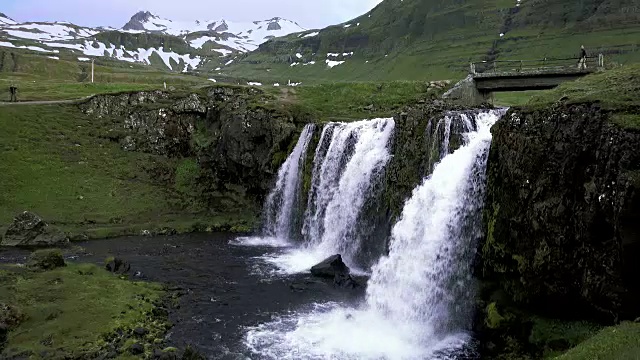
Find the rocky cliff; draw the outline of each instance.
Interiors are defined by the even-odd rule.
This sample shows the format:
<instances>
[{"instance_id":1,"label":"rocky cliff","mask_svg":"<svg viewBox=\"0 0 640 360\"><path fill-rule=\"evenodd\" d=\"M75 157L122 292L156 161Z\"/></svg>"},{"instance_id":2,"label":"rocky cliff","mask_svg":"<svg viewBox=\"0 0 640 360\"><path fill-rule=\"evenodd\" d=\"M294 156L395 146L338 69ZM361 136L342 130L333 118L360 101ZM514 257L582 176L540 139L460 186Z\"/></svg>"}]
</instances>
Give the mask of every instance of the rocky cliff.
<instances>
[{"instance_id":1,"label":"rocky cliff","mask_svg":"<svg viewBox=\"0 0 640 360\"><path fill-rule=\"evenodd\" d=\"M174 168L149 169L158 172L158 178L165 178L186 195L209 211L219 212L242 210L257 213L276 173L298 131L295 117L285 110L267 106L271 99L255 88L215 86L188 94L158 91L96 96L80 106L89 115L112 118L113 126L105 136L120 143L124 150L143 152L162 156L173 160Z\"/></svg>"},{"instance_id":2,"label":"rocky cliff","mask_svg":"<svg viewBox=\"0 0 640 360\"><path fill-rule=\"evenodd\" d=\"M640 132L637 128L625 128L613 123L611 113L602 109L597 103L566 105L560 103L552 107L532 109L513 109L493 127L494 138L488 163L488 195L485 213L487 238L480 250L480 272L483 279L496 283L516 305L544 315L559 318L589 319L607 322L635 318L640 315L637 305L640 298L639 266L640 246Z\"/></svg>"}]
</instances>

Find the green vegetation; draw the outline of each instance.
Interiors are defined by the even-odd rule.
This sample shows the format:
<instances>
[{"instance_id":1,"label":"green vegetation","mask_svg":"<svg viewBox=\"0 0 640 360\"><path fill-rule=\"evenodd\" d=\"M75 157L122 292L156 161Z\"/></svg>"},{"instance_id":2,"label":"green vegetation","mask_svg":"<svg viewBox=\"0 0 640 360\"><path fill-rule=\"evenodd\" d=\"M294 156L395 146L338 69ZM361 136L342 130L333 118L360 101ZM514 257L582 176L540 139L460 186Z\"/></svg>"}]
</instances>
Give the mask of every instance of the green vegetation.
<instances>
[{"instance_id":1,"label":"green vegetation","mask_svg":"<svg viewBox=\"0 0 640 360\"><path fill-rule=\"evenodd\" d=\"M430 86L429 82L415 81L394 81L390 82L329 83L305 86L293 88L264 88L267 93L274 96L281 105L291 113L297 113L308 118L312 121L322 120L349 121L378 117L390 117L394 115L404 106L414 104L418 101L437 97L442 93L442 89Z\"/></svg>"},{"instance_id":2,"label":"green vegetation","mask_svg":"<svg viewBox=\"0 0 640 360\"><path fill-rule=\"evenodd\" d=\"M637 25L640 18L633 2L626 0L587 0L572 2L557 0L545 0L523 3L518 8L513 0L480 0L456 2L410 0L398 1L386 0L368 13L349 21L350 26L339 25L328 27L312 38L296 34L272 40L261 46L259 50L246 55L222 70L225 74L272 82L301 81L308 84L330 81L367 81L460 79L466 76L471 61L492 60L524 60L577 57L581 44L585 45L590 54L605 53L605 62L625 64L640 60L637 39L640 35ZM346 62L331 68L324 63L328 59ZM352 53L353 55L327 58L328 53ZM302 55L302 60L296 57L297 52ZM301 64L289 66L296 61Z\"/></svg>"},{"instance_id":3,"label":"green vegetation","mask_svg":"<svg viewBox=\"0 0 640 360\"><path fill-rule=\"evenodd\" d=\"M640 130L640 114L631 114L617 113L612 115L611 120L613 123L621 127L629 129L635 129Z\"/></svg>"},{"instance_id":4,"label":"green vegetation","mask_svg":"<svg viewBox=\"0 0 640 360\"><path fill-rule=\"evenodd\" d=\"M430 90L427 82L393 81L395 82L377 83L373 82L367 83L330 83L296 88L295 93L301 105L306 107L323 119L334 118L355 118L360 119L378 116L393 116L398 109L406 105L414 103L431 95L435 96L435 90Z\"/></svg>"},{"instance_id":5,"label":"green vegetation","mask_svg":"<svg viewBox=\"0 0 640 360\"><path fill-rule=\"evenodd\" d=\"M65 58L62 54L60 60L54 60L40 54L34 54L20 50L0 48L0 101L9 101L9 86L15 84L18 88L18 101L51 100L64 100L80 98L99 93L143 90L162 89L165 81L169 86L179 89L212 84L207 79L194 76L171 73L139 64L132 65L105 58L96 58L95 75L95 83L91 83L91 64L86 62L78 62L75 57Z\"/></svg>"},{"instance_id":6,"label":"green vegetation","mask_svg":"<svg viewBox=\"0 0 640 360\"><path fill-rule=\"evenodd\" d=\"M7 304L19 314L17 324L12 326L2 357L57 358L91 358L108 351L109 344L115 345L118 350L124 351L128 340L120 339L118 333L125 337L130 336L135 328L142 327L148 332L144 337L134 341L152 343L154 338L162 338L167 327L165 323L154 319L151 312L164 293L159 285L151 283L133 282L121 279L94 265L82 264L68 264L68 266L45 272L36 272L26 271L22 268L6 267L0 268L0 303Z\"/></svg>"},{"instance_id":7,"label":"green vegetation","mask_svg":"<svg viewBox=\"0 0 640 360\"><path fill-rule=\"evenodd\" d=\"M556 358L558 360L634 360L640 358L640 323L625 322L617 326L605 328L597 334L577 346L563 355Z\"/></svg>"},{"instance_id":8,"label":"green vegetation","mask_svg":"<svg viewBox=\"0 0 640 360\"><path fill-rule=\"evenodd\" d=\"M536 317L532 319L533 325L529 339L529 343L541 351L543 358L547 359L552 358L561 354L568 349L572 348L595 335L602 327L588 322L571 322L539 318Z\"/></svg>"},{"instance_id":9,"label":"green vegetation","mask_svg":"<svg viewBox=\"0 0 640 360\"><path fill-rule=\"evenodd\" d=\"M486 319L485 319L487 327L491 329L498 329L505 320L505 319L498 311L496 303L492 302L487 306L486 311Z\"/></svg>"},{"instance_id":10,"label":"green vegetation","mask_svg":"<svg viewBox=\"0 0 640 360\"><path fill-rule=\"evenodd\" d=\"M540 91L522 91L520 92L499 92L493 94L493 102L494 106L508 107L515 106L522 106L527 104L530 100L533 97L540 93Z\"/></svg>"},{"instance_id":11,"label":"green vegetation","mask_svg":"<svg viewBox=\"0 0 640 360\"><path fill-rule=\"evenodd\" d=\"M640 91L640 64L633 64L602 72L587 76L572 82L567 82L552 90L542 92L530 100L529 105L538 106L546 106L561 100L568 103L597 102L601 103L603 107L617 111L629 109L630 110L640 108L640 100L637 95ZM625 117L625 121L630 119Z\"/></svg>"},{"instance_id":12,"label":"green vegetation","mask_svg":"<svg viewBox=\"0 0 640 360\"><path fill-rule=\"evenodd\" d=\"M118 143L111 140L115 125L111 119L85 116L77 107L69 105L43 105L39 106L4 106L0 112L0 125L4 129L0 134L0 232L9 224L15 215L25 210L34 211L48 222L74 234L84 233L93 238L133 234L138 234L142 231L171 227L179 231L228 229L234 226L245 229L251 225L250 215L227 214L220 216L204 213L194 213L184 209L185 198L151 175L148 170L160 168L173 171L177 165L176 161L165 157L133 152L124 152Z\"/></svg>"}]
</instances>

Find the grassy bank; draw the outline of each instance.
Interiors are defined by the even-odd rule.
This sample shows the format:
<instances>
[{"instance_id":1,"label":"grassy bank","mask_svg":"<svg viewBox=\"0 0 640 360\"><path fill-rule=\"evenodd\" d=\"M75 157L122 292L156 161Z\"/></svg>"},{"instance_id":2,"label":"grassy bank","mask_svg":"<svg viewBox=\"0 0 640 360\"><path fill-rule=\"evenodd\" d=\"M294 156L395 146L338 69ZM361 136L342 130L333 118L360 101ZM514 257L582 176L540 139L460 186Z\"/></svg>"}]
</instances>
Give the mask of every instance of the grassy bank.
<instances>
[{"instance_id":1,"label":"grassy bank","mask_svg":"<svg viewBox=\"0 0 640 360\"><path fill-rule=\"evenodd\" d=\"M114 351L123 355L119 358L127 358L129 347L135 343L153 343L155 338L162 339L168 325L150 315L164 293L160 285L151 283L135 282L124 280L94 265L84 264L68 264L68 266L45 272L29 270L13 266L0 266L0 315L5 317L11 330L1 356L36 359L91 358ZM137 328L143 328L147 333L136 337L133 332Z\"/></svg>"},{"instance_id":2,"label":"grassy bank","mask_svg":"<svg viewBox=\"0 0 640 360\"><path fill-rule=\"evenodd\" d=\"M26 210L35 212L51 223L71 233L83 233L96 238L130 234L169 226L180 231L230 229L234 226L249 228L252 219L243 214L226 214L218 216L200 211L193 212L184 206L185 201L178 192L155 179L150 170L160 167L171 169L177 167L177 160L141 153L123 151L118 143L109 140L115 126L111 119L85 116L77 107L69 105L46 105L40 106L4 106L0 112L0 126L4 129L0 133L0 231L9 224L15 215Z\"/></svg>"},{"instance_id":3,"label":"grassy bank","mask_svg":"<svg viewBox=\"0 0 640 360\"><path fill-rule=\"evenodd\" d=\"M594 336L562 355L556 358L556 360L634 360L640 358L640 323L625 322L617 326L605 328Z\"/></svg>"},{"instance_id":4,"label":"grassy bank","mask_svg":"<svg viewBox=\"0 0 640 360\"><path fill-rule=\"evenodd\" d=\"M637 97L640 92L640 64L634 64L616 68L584 77L575 81L564 83L552 90L540 92L529 101L527 105L538 106L544 106L559 101L563 101L569 103L592 102L600 102L604 107L617 110L622 109L636 109L640 108L640 99Z\"/></svg>"}]
</instances>

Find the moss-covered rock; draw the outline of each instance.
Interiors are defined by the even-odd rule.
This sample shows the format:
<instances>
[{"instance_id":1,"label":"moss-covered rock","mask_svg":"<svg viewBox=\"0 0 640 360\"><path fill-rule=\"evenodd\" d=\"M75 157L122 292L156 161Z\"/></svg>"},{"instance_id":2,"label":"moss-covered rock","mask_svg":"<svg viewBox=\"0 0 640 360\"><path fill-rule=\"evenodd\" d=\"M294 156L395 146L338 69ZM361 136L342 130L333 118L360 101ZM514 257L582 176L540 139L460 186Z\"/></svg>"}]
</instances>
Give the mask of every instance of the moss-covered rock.
<instances>
[{"instance_id":1,"label":"moss-covered rock","mask_svg":"<svg viewBox=\"0 0 640 360\"><path fill-rule=\"evenodd\" d=\"M610 121L611 114L595 104L560 105L546 108L513 109L493 127L494 138L488 162L488 190L485 214L486 239L480 249L481 274L485 279L497 282L513 301L527 308L552 317L592 319L611 322L626 318L633 319L640 315L637 304L640 299L640 286L638 282L640 246L640 190L635 175L640 168L640 133L632 129L621 127Z\"/></svg>"},{"instance_id":2,"label":"moss-covered rock","mask_svg":"<svg viewBox=\"0 0 640 360\"><path fill-rule=\"evenodd\" d=\"M39 250L32 253L27 264L27 267L33 270L52 270L57 268L66 266L64 258L62 252L58 249L48 249L44 250Z\"/></svg>"}]
</instances>

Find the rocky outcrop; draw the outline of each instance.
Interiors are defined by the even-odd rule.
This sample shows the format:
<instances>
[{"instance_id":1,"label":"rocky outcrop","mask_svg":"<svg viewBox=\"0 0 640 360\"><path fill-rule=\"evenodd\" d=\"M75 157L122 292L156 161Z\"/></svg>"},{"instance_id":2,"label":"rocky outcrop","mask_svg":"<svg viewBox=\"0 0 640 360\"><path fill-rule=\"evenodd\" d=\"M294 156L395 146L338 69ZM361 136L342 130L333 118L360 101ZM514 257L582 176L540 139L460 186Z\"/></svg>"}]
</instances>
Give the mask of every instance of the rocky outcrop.
<instances>
[{"instance_id":1,"label":"rocky outcrop","mask_svg":"<svg viewBox=\"0 0 640 360\"><path fill-rule=\"evenodd\" d=\"M68 244L69 240L67 236L59 230L49 225L41 218L37 214L26 211L17 216L7 230L0 245L5 246L33 247L63 246Z\"/></svg>"},{"instance_id":2,"label":"rocky outcrop","mask_svg":"<svg viewBox=\"0 0 640 360\"><path fill-rule=\"evenodd\" d=\"M624 318L635 319L640 313L637 305L640 300L640 261L640 135L638 130L622 128L609 122L610 115L595 104L559 105L547 109L512 110L493 127L494 138L488 162L488 184L485 217L487 238L480 248L479 267L484 280L497 283L515 303L549 316L587 318L605 321L613 321Z\"/></svg>"},{"instance_id":3,"label":"rocky outcrop","mask_svg":"<svg viewBox=\"0 0 640 360\"><path fill-rule=\"evenodd\" d=\"M92 116L113 118L113 126L103 136L119 143L124 150L142 152L173 158L194 158L199 168L198 177L195 181L198 185L198 200L217 210L224 211L221 201L239 208L246 206L245 199L255 207L259 206L269 189L274 176L285 155L299 130L296 120L286 109L277 109L269 105L273 100L258 89L248 87L214 86L190 94L156 91L96 96L80 106L85 113Z\"/></svg>"}]
</instances>

